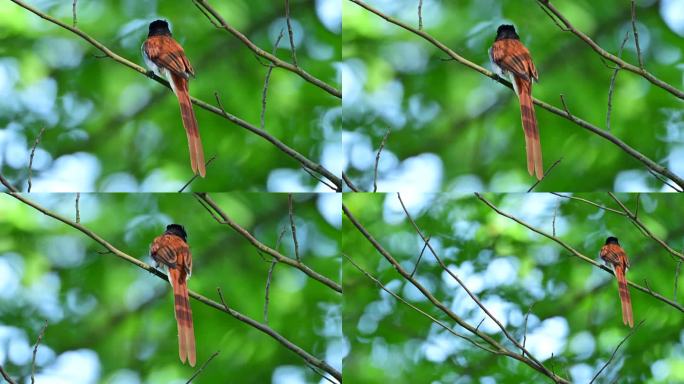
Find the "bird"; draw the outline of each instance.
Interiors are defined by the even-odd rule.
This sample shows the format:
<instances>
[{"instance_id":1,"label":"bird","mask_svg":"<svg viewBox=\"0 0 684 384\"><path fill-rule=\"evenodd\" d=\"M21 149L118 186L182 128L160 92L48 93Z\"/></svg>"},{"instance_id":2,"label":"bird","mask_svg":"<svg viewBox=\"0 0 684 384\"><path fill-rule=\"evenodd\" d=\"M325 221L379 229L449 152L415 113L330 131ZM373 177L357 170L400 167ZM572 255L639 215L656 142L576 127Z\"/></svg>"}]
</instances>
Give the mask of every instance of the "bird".
<instances>
[{"instance_id":1,"label":"bird","mask_svg":"<svg viewBox=\"0 0 684 384\"><path fill-rule=\"evenodd\" d=\"M153 260L157 263L157 267L163 267L167 272L168 279L173 289L175 316L177 324L179 349L179 356L182 363L189 362L190 366L195 366L196 360L196 351L193 320L189 301L187 281L192 271L192 258L187 240L187 234L183 226L178 224L169 224L163 234L155 238L150 247L150 254Z\"/></svg>"},{"instance_id":2,"label":"bird","mask_svg":"<svg viewBox=\"0 0 684 384\"><path fill-rule=\"evenodd\" d=\"M616 237L611 236L606 239L605 245L603 245L600 252L600 256L606 263L612 267L618 282L618 289L621 303L623 323L633 329L633 317L631 300L625 275L627 270L630 266L628 258L625 252L619 243Z\"/></svg>"},{"instance_id":3,"label":"bird","mask_svg":"<svg viewBox=\"0 0 684 384\"><path fill-rule=\"evenodd\" d=\"M529 51L522 43L513 25L502 24L498 27L496 38L489 51L490 58L495 70L500 76L509 78L519 99L523 130L524 130L527 158L527 168L530 175L535 175L538 180L542 179L544 173L540 138L532 96L532 81L538 81L538 74Z\"/></svg>"},{"instance_id":4,"label":"bird","mask_svg":"<svg viewBox=\"0 0 684 384\"><path fill-rule=\"evenodd\" d=\"M166 20L156 20L149 24L148 35L142 46L142 54L147 67L158 76L167 79L179 102L183 126L186 132L188 143L192 170L195 175L205 177L206 173L203 149L196 118L191 103L188 86L189 78L195 76L194 70L187 58L181 45L173 38Z\"/></svg>"}]
</instances>

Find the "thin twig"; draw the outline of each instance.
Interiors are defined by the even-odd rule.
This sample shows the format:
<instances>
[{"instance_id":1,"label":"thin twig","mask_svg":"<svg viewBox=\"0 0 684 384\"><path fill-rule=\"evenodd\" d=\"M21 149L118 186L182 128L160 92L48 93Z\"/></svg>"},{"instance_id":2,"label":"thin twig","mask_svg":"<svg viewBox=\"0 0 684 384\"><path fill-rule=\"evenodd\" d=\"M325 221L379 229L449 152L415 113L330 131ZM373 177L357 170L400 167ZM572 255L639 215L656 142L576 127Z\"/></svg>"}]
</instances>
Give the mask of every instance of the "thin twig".
<instances>
[{"instance_id":1,"label":"thin twig","mask_svg":"<svg viewBox=\"0 0 684 384\"><path fill-rule=\"evenodd\" d=\"M377 186L378 166L381 154L382 151L386 143L386 141L391 131L391 128L388 128L387 132L384 135L377 153L376 156L374 168L373 192L377 192Z\"/></svg>"},{"instance_id":2,"label":"thin twig","mask_svg":"<svg viewBox=\"0 0 684 384\"><path fill-rule=\"evenodd\" d=\"M677 300L678 282L678 280L679 276L682 262L683 261L679 260L676 267L674 283L674 292L673 299L676 303Z\"/></svg>"},{"instance_id":3,"label":"thin twig","mask_svg":"<svg viewBox=\"0 0 684 384\"><path fill-rule=\"evenodd\" d=\"M336 381L333 380L326 376L325 374L315 367L309 364L306 365L312 370L312 371L320 376L327 381L332 384L340 384L340 382Z\"/></svg>"},{"instance_id":4,"label":"thin twig","mask_svg":"<svg viewBox=\"0 0 684 384\"><path fill-rule=\"evenodd\" d=\"M610 131L610 126L612 107L612 98L614 90L616 77L621 68L618 66L616 66L613 73L611 77L608 95L608 100L606 120L606 130ZM625 45L629 38L629 32L626 32L623 40L620 46L618 53L618 57L621 57Z\"/></svg>"},{"instance_id":5,"label":"thin twig","mask_svg":"<svg viewBox=\"0 0 684 384\"><path fill-rule=\"evenodd\" d=\"M339 188L327 182L320 177L318 176L306 167L302 165L302 169L306 172L312 177L318 181L334 191L339 192Z\"/></svg>"},{"instance_id":6,"label":"thin twig","mask_svg":"<svg viewBox=\"0 0 684 384\"><path fill-rule=\"evenodd\" d=\"M46 321L45 319L45 323L40 332L37 338L37 340L33 350L31 369L31 383L34 384L35 382L35 363L38 347L43 337L45 331L48 325L47 319Z\"/></svg>"},{"instance_id":7,"label":"thin twig","mask_svg":"<svg viewBox=\"0 0 684 384\"><path fill-rule=\"evenodd\" d=\"M602 366L589 383L590 384L592 384L598 377L605 368L611 363L619 349L626 340L633 335L644 322L646 320L642 320L635 328L631 330L625 338L623 338L621 342L617 345L608 361Z\"/></svg>"},{"instance_id":8,"label":"thin twig","mask_svg":"<svg viewBox=\"0 0 684 384\"><path fill-rule=\"evenodd\" d=\"M30 153L28 168L28 187L27 192L31 193L32 183L32 165L35 152L36 148L40 142L42 136L45 131L46 127L43 127L36 138L34 144Z\"/></svg>"},{"instance_id":9,"label":"thin twig","mask_svg":"<svg viewBox=\"0 0 684 384\"><path fill-rule=\"evenodd\" d=\"M274 66L273 62L268 65L267 72L265 78L264 84L262 92L262 108L260 118L261 125L261 129L264 130L265 128L265 117L267 98L267 94L271 76ZM281 29L278 36L275 42L273 50L273 54L275 54L278 48L280 42L283 36L284 31L281 27Z\"/></svg>"},{"instance_id":10,"label":"thin twig","mask_svg":"<svg viewBox=\"0 0 684 384\"><path fill-rule=\"evenodd\" d=\"M636 204L635 210L634 217L637 218L639 213L640 199L640 193L636 193L635 198L635 206Z\"/></svg>"},{"instance_id":11,"label":"thin twig","mask_svg":"<svg viewBox=\"0 0 684 384\"><path fill-rule=\"evenodd\" d=\"M182 193L190 184L196 180L199 176L198 174L195 174L178 192L178 193ZM214 154L205 163L205 169L208 168L209 164L215 160L217 156L218 155Z\"/></svg>"},{"instance_id":12,"label":"thin twig","mask_svg":"<svg viewBox=\"0 0 684 384\"><path fill-rule=\"evenodd\" d=\"M275 265L278 263L277 260L272 260L268 271L265 291L264 314L264 324L268 325L268 315L269 299L270 287L272 279L272 275L274 270Z\"/></svg>"},{"instance_id":13,"label":"thin twig","mask_svg":"<svg viewBox=\"0 0 684 384\"><path fill-rule=\"evenodd\" d=\"M549 11L538 2L537 3L537 4L552 20L563 32L568 31L570 30L566 28L561 25L554 15L549 12L551 11Z\"/></svg>"},{"instance_id":14,"label":"thin twig","mask_svg":"<svg viewBox=\"0 0 684 384\"><path fill-rule=\"evenodd\" d=\"M554 213L552 221L552 232L553 236L556 236L556 219L558 210L560 206L560 201L559 204L557 204L554 210Z\"/></svg>"},{"instance_id":15,"label":"thin twig","mask_svg":"<svg viewBox=\"0 0 684 384\"><path fill-rule=\"evenodd\" d=\"M522 346L523 348L521 352L524 357L525 353L524 348L525 348L526 344L527 331L528 319L530 313L534 305L534 302L528 309L527 313L526 313L524 321L523 340Z\"/></svg>"},{"instance_id":16,"label":"thin twig","mask_svg":"<svg viewBox=\"0 0 684 384\"><path fill-rule=\"evenodd\" d=\"M561 157L552 164L544 173L541 179L537 180L528 190L527 192L529 193L533 191L536 186L544 180L547 176L563 159L563 157Z\"/></svg>"},{"instance_id":17,"label":"thin twig","mask_svg":"<svg viewBox=\"0 0 684 384\"><path fill-rule=\"evenodd\" d=\"M422 249L420 253L419 257L416 262L414 266L414 268L410 275L412 277L414 276L418 268L420 262L428 245L429 239L430 241L431 236L427 236L427 240L425 241Z\"/></svg>"},{"instance_id":18,"label":"thin twig","mask_svg":"<svg viewBox=\"0 0 684 384\"><path fill-rule=\"evenodd\" d=\"M72 26L75 28L77 25L77 0L73 0L72 7Z\"/></svg>"},{"instance_id":19,"label":"thin twig","mask_svg":"<svg viewBox=\"0 0 684 384\"><path fill-rule=\"evenodd\" d=\"M359 192L360 190L354 184L345 172L342 172L342 178L346 185L354 192Z\"/></svg>"},{"instance_id":20,"label":"thin twig","mask_svg":"<svg viewBox=\"0 0 684 384\"><path fill-rule=\"evenodd\" d=\"M419 25L418 29L421 30L423 29L422 9L423 4L423 0L419 0L418 9L418 17Z\"/></svg>"},{"instance_id":21,"label":"thin twig","mask_svg":"<svg viewBox=\"0 0 684 384\"><path fill-rule=\"evenodd\" d=\"M203 363L201 367L190 377L186 383L186 384L190 384L206 367L220 352L220 350L218 350L212 354L205 363Z\"/></svg>"},{"instance_id":22,"label":"thin twig","mask_svg":"<svg viewBox=\"0 0 684 384\"><path fill-rule=\"evenodd\" d=\"M684 191L683 189L676 187L678 186L673 186L669 181L662 176L656 173L650 169L647 169L650 174L652 175L657 179L668 186L676 192L680 193Z\"/></svg>"},{"instance_id":23,"label":"thin twig","mask_svg":"<svg viewBox=\"0 0 684 384\"><path fill-rule=\"evenodd\" d=\"M480 327L486 319L486 317L483 317L480 321L476 327L476 328L478 331Z\"/></svg>"},{"instance_id":24,"label":"thin twig","mask_svg":"<svg viewBox=\"0 0 684 384\"><path fill-rule=\"evenodd\" d=\"M294 42L294 34L291 26L290 9L289 4L289 0L285 0L286 14L286 21L288 32L290 45L293 63L295 67L298 67L296 55L296 50Z\"/></svg>"},{"instance_id":25,"label":"thin twig","mask_svg":"<svg viewBox=\"0 0 684 384\"><path fill-rule=\"evenodd\" d=\"M0 366L0 375L10 384L16 384L16 383L8 374L3 368L1 364Z\"/></svg>"},{"instance_id":26,"label":"thin twig","mask_svg":"<svg viewBox=\"0 0 684 384\"><path fill-rule=\"evenodd\" d=\"M220 301L223 307L223 309L227 311L230 310L229 306L227 305L223 295L222 291L220 287L217 287L217 291L219 296Z\"/></svg>"},{"instance_id":27,"label":"thin twig","mask_svg":"<svg viewBox=\"0 0 684 384\"><path fill-rule=\"evenodd\" d=\"M275 249L278 250L281 243L283 237L286 231L286 227L283 227L280 232L278 237L276 241Z\"/></svg>"},{"instance_id":28,"label":"thin twig","mask_svg":"<svg viewBox=\"0 0 684 384\"><path fill-rule=\"evenodd\" d=\"M299 246L296 233L296 227L294 219L293 194L289 192L288 197L288 212L294 246L295 257L297 261L301 261L299 253Z\"/></svg>"},{"instance_id":29,"label":"thin twig","mask_svg":"<svg viewBox=\"0 0 684 384\"><path fill-rule=\"evenodd\" d=\"M78 192L76 193L75 204L75 221L76 223L80 223L80 209L79 205L80 197L80 193Z\"/></svg>"},{"instance_id":30,"label":"thin twig","mask_svg":"<svg viewBox=\"0 0 684 384\"><path fill-rule=\"evenodd\" d=\"M623 216L627 216L627 214L621 211L608 207L598 204L590 200L583 198L575 196L569 195L564 195L560 193L554 192L549 192L553 195L567 199L579 201L606 211L617 214Z\"/></svg>"},{"instance_id":31,"label":"thin twig","mask_svg":"<svg viewBox=\"0 0 684 384\"><path fill-rule=\"evenodd\" d=\"M197 7L212 24L215 28L219 29L223 28L205 9L197 3L197 0L192 0L194 5Z\"/></svg>"},{"instance_id":32,"label":"thin twig","mask_svg":"<svg viewBox=\"0 0 684 384\"><path fill-rule=\"evenodd\" d=\"M636 49L638 58L639 66L643 71L644 66L640 48L639 41L638 29L636 23L636 8L635 1L633 0L631 2L631 19L635 41Z\"/></svg>"}]
</instances>

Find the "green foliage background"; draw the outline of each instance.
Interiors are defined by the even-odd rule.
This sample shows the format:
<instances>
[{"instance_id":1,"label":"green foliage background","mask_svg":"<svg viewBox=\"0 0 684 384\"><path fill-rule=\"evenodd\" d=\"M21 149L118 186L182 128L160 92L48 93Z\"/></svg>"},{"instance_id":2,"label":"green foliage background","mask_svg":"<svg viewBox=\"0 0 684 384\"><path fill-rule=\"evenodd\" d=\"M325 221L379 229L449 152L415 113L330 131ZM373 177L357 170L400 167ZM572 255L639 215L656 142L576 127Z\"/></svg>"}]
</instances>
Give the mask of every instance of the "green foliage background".
<instances>
[{"instance_id":1,"label":"green foliage background","mask_svg":"<svg viewBox=\"0 0 684 384\"><path fill-rule=\"evenodd\" d=\"M554 357L537 355L546 365L573 382L586 383L597 372L629 330L622 322L616 281L613 276L573 256L555 243L496 213L472 195L402 195L414 219L444 261L487 306L518 340L523 341L524 315L532 305L527 328L527 348L533 351L546 345L558 345ZM362 383L541 383L549 380L524 364L503 356L494 356L456 338L383 291L346 260L343 265L345 298L344 333L351 344L350 357L345 360L344 380ZM600 262L598 252L608 235L616 235L630 257L632 268L627 272L628 279L672 299L677 262L660 245L648 239L624 217L581 202L547 194L486 195L487 198L502 210L552 234L554 211L557 236L583 254ZM681 347L684 323L681 311L643 292L631 289L635 323L645 322L625 343L596 383L674 383L684 381L684 354ZM424 244L406 219L395 194L345 194L344 203L380 244L396 258L406 270L412 271ZM434 307L379 254L345 216L343 223L343 252L397 294L462 333L469 334ZM684 248L681 197L673 195L617 195L633 211L640 198L639 217L655 235L677 250ZM486 316L426 250L415 276L438 299L475 327ZM583 194L578 196L615 209L620 209L606 194ZM500 330L492 328L487 333L501 342L505 339ZM676 299L680 304L684 293L681 275ZM547 333L535 340L530 336L546 329ZM549 321L561 326L548 329ZM479 329L488 330L488 319Z\"/></svg>"},{"instance_id":2,"label":"green foliage background","mask_svg":"<svg viewBox=\"0 0 684 384\"><path fill-rule=\"evenodd\" d=\"M24 148L4 155L23 159L12 161L5 171L6 176L24 186L27 176L28 151L42 126L47 128L42 140L34 168L34 178L55 175L59 160L73 154L82 165L85 155L94 168L88 168L83 185L60 185L59 191L144 191L165 192L178 190L192 175L178 104L173 92L154 81L110 59L96 57L102 53L76 35L34 15L6 0L0 7L0 56L10 74L11 90L0 105L0 126L17 133ZM78 5L78 27L120 55L144 67L140 48L146 36L149 22L160 17L170 20L174 36L182 45L197 74L190 84L190 94L216 106L214 93L218 92L225 110L259 127L262 93L267 66L241 42L227 32L214 27L191 1L140 1L102 2L80 1ZM218 156L208 169L208 177L195 183L192 188L205 191L296 190L283 182L291 182L301 191L313 191L318 183L301 169L298 163L263 139L207 111L195 107L207 160L214 155ZM339 172L339 165L330 157L340 140L340 100L288 71L275 68L270 81L265 130L313 161L321 163L333 172ZM290 1L299 65L313 75L339 89L339 76L334 66L341 56L340 31L328 30L316 13L315 0ZM285 25L285 7L268 0L209 2L226 20L264 50L271 52L280 29ZM71 25L72 2L42 1L30 3L41 11ZM292 61L286 31L276 55L286 61ZM48 101L35 105L46 96Z\"/></svg>"},{"instance_id":3,"label":"green foliage background","mask_svg":"<svg viewBox=\"0 0 684 384\"><path fill-rule=\"evenodd\" d=\"M358 86L345 88L344 129L345 153L353 159L344 170L365 190L372 190L374 156L386 131L392 129L380 162L379 190L390 192L408 188L432 192L448 190L526 191L536 180L527 174L518 100L512 91L477 72L447 58L446 54L418 36L387 22L350 1L343 1L343 55L351 80L344 82ZM534 1L465 0L461 1L423 1L424 30L470 61L492 70L488 53L499 24L514 23L523 42L530 50L539 73L539 83L533 87L533 95L562 109L559 95L563 94L572 113L601 128L605 128L609 83L613 72L589 46L571 33L561 31ZM550 112L536 107L540 130L545 170L562 157L561 162L537 189L541 191L582 191L615 190L627 192L668 189L648 173L645 166L609 142ZM682 175L682 101L633 73L621 70L617 77L612 104L611 133L653 160ZM677 35L663 20L660 1L637 1L639 37L646 70L682 90L682 35ZM626 32L631 31L630 2L617 0L605 1L578 0L553 2L568 20L609 52L616 54ZM418 27L417 0L369 1L371 6L414 27ZM623 60L638 64L632 37L623 52ZM410 160L430 161L428 171L410 171Z\"/></svg>"},{"instance_id":4,"label":"green foliage background","mask_svg":"<svg viewBox=\"0 0 684 384\"><path fill-rule=\"evenodd\" d=\"M255 329L195 300L191 300L197 344L197 365L194 369L179 362L172 293L168 283L110 254L102 253L103 247L81 233L27 206L7 195L0 197L0 261L10 266L18 286L0 295L0 322L5 330L13 326L24 332L23 343L33 345L44 320L49 322L38 355L37 375L54 366L56 356L69 351L94 351L100 364L99 383L121 383L121 374L132 374L135 382L156 383L185 382L216 350L221 352L193 383L216 383L221 382L264 383L272 381L277 370L283 368L293 369L298 376L309 382L321 380L301 358L271 338ZM219 225L191 194L85 194L80 197L81 222L123 251L147 263L153 263L148 254L149 244L171 221L185 225L193 257L193 275L189 282L189 289L220 302L216 287L221 288L230 307L258 321L263 321L264 297L270 258L259 255L254 247L229 227ZM292 342L340 369L342 357L327 350L341 342L341 295L293 268L278 264L274 269L270 291L269 325ZM294 258L286 194L231 193L210 195L229 216L265 244L275 248L279 234L285 230L278 250ZM294 200L300 254L303 262L318 272L339 282L339 229L325 220L317 207L319 196L298 194ZM70 218L74 217L74 195L33 195L29 198ZM7 360L3 365L13 378L26 377L30 372L30 360L21 365Z\"/></svg>"}]
</instances>

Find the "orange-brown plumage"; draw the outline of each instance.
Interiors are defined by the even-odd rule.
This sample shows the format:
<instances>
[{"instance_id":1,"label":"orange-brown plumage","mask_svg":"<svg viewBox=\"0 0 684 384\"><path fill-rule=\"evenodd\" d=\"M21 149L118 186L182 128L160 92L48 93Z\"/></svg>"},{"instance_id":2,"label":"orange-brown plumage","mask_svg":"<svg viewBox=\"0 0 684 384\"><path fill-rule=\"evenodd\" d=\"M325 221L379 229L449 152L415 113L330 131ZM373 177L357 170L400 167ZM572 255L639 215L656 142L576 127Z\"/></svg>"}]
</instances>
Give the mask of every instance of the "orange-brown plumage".
<instances>
[{"instance_id":1,"label":"orange-brown plumage","mask_svg":"<svg viewBox=\"0 0 684 384\"><path fill-rule=\"evenodd\" d=\"M206 173L203 149L197 123L192 106L189 93L188 80L191 76L194 77L194 71L186 56L182 47L172 38L166 22L158 20L150 24L150 34L144 43L142 48L145 59L149 66L161 76L166 77L178 99L180 107L182 120L187 136L192 169L194 173L204 177Z\"/></svg>"},{"instance_id":2,"label":"orange-brown plumage","mask_svg":"<svg viewBox=\"0 0 684 384\"><path fill-rule=\"evenodd\" d=\"M633 328L633 317L631 301L626 278L626 272L629 267L629 261L625 252L618 243L617 239L613 237L609 237L605 245L601 248L600 255L602 259L613 267L618 283L619 296L621 301L623 323Z\"/></svg>"},{"instance_id":3,"label":"orange-brown plumage","mask_svg":"<svg viewBox=\"0 0 684 384\"><path fill-rule=\"evenodd\" d=\"M520 41L512 26L501 26L498 32L497 39L493 44L490 51L491 61L505 74L510 74L514 88L519 98L522 122L525 138L527 158L527 167L530 175L534 175L540 180L543 176L543 163L539 132L532 97L532 82L538 80L538 75L529 51Z\"/></svg>"},{"instance_id":4,"label":"orange-brown plumage","mask_svg":"<svg viewBox=\"0 0 684 384\"><path fill-rule=\"evenodd\" d=\"M192 257L187 243L184 238L185 233L181 226L173 224L168 227L165 233L155 238L150 247L150 254L157 264L164 267L168 270L168 279L172 286L174 294L174 310L178 332L179 356L183 364L187 360L191 366L195 366L196 360L196 352L192 314L189 302L187 280L192 270ZM173 226L177 226L181 232L174 230Z\"/></svg>"}]
</instances>

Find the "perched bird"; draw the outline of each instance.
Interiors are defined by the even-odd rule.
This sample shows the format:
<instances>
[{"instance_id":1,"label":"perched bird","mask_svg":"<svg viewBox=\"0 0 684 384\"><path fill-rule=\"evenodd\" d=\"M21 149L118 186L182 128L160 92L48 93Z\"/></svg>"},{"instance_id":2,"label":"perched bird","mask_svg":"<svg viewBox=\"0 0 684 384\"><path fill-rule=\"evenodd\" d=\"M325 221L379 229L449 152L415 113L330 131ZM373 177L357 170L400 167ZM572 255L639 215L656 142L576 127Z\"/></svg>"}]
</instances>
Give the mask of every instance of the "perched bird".
<instances>
[{"instance_id":1,"label":"perched bird","mask_svg":"<svg viewBox=\"0 0 684 384\"><path fill-rule=\"evenodd\" d=\"M627 270L630 267L627 255L620 245L617 238L612 236L607 238L605 244L601 249L600 256L606 263L612 267L618 282L618 287L622 310L623 323L633 328L633 317L631 300L625 275Z\"/></svg>"},{"instance_id":2,"label":"perched bird","mask_svg":"<svg viewBox=\"0 0 684 384\"><path fill-rule=\"evenodd\" d=\"M538 81L538 75L528 49L521 43L513 25L499 25L494 43L489 52L495 71L503 77L509 76L510 80L519 99L523 127L525 138L527 158L527 167L530 175L536 175L536 179L542 179L544 172L539 132L532 97L532 81Z\"/></svg>"},{"instance_id":3,"label":"perched bird","mask_svg":"<svg viewBox=\"0 0 684 384\"><path fill-rule=\"evenodd\" d=\"M150 24L148 36L142 46L142 52L144 60L149 69L159 76L167 79L178 99L180 107L182 120L187 136L192 170L196 174L204 177L206 173L203 149L197 123L192 106L189 93L188 82L190 76L194 77L194 71L185 54L180 44L173 39L167 22L163 20L156 20Z\"/></svg>"},{"instance_id":4,"label":"perched bird","mask_svg":"<svg viewBox=\"0 0 684 384\"><path fill-rule=\"evenodd\" d=\"M183 226L176 224L169 224L164 233L154 239L150 247L150 254L157 266L167 270L168 278L173 288L174 296L175 319L177 323L180 360L185 364L186 358L191 366L195 366L196 360L194 329L191 309L189 303L187 280L191 276L192 266L192 258L187 241L187 235Z\"/></svg>"}]
</instances>

